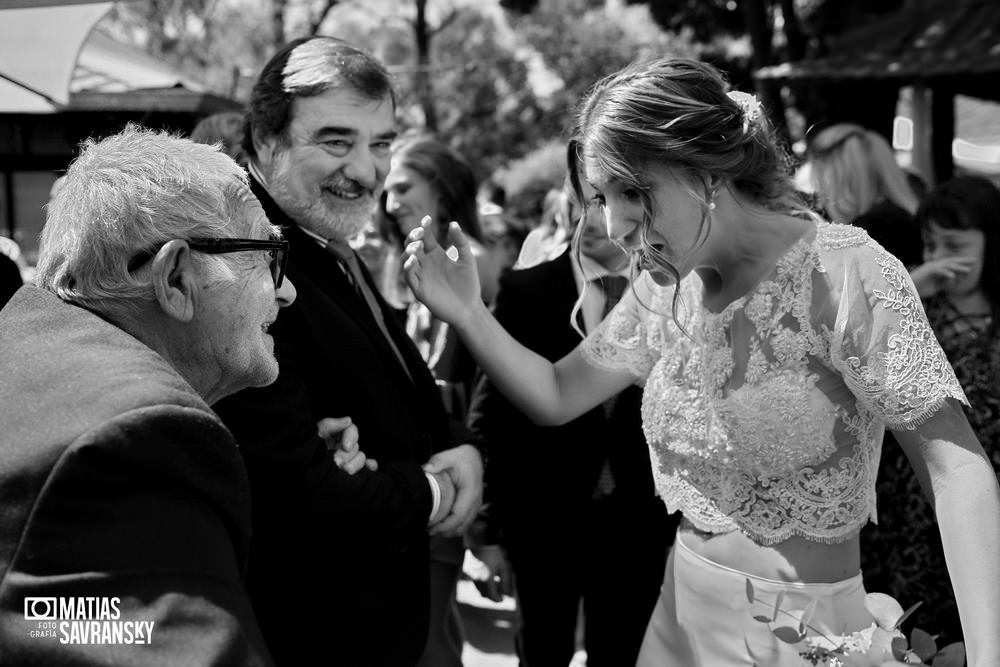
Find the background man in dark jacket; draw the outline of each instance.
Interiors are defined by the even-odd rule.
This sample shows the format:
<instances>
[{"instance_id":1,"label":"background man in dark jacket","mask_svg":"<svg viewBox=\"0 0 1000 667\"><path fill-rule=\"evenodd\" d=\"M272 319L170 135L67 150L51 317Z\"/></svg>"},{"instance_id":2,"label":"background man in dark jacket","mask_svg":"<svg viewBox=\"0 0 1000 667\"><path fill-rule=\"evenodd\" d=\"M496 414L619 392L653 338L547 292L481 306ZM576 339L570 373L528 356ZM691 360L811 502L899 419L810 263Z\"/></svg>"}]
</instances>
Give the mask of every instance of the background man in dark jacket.
<instances>
[{"instance_id":1,"label":"background man in dark jacket","mask_svg":"<svg viewBox=\"0 0 1000 667\"><path fill-rule=\"evenodd\" d=\"M491 529L497 530L514 572L521 621L516 644L523 665L567 665L574 655L578 610L583 603L587 664L592 667L634 665L656 597L678 518L668 517L664 503L655 495L647 446L640 423L641 389L633 385L613 400L558 428L537 426L507 400L484 376L473 394L469 423L492 451L488 477ZM626 256L608 238L600 211L593 208L584 218L579 262L572 249L533 267L503 273L494 311L498 321L520 342L555 362L580 343L580 333L571 326L571 314L587 282L576 323L583 332L595 329L628 287ZM573 210L561 213L566 220L578 220L583 211L567 191L562 200Z\"/></svg>"}]
</instances>

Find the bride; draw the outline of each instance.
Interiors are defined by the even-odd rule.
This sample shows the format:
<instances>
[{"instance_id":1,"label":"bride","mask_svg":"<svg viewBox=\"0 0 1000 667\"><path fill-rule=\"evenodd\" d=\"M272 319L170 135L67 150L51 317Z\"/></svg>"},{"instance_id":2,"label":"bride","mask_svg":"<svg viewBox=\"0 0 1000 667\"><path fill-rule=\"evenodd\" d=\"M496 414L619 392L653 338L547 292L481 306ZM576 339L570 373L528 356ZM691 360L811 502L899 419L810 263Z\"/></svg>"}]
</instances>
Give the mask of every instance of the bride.
<instances>
[{"instance_id":1,"label":"bride","mask_svg":"<svg viewBox=\"0 0 1000 667\"><path fill-rule=\"evenodd\" d=\"M869 626L859 566L859 530L876 517L875 480L885 427L892 430L935 504L972 666L1000 666L1000 496L995 475L959 406L966 399L926 320L904 266L857 228L818 221L793 194L781 151L754 97L727 91L723 77L708 65L686 60L660 59L633 65L597 83L579 109L569 170L597 190L592 204L603 209L609 235L631 254L636 273L632 291L578 348L555 365L521 346L496 323L479 297L475 262L467 240L453 223L448 239L458 249L458 262L451 261L425 224L410 234L404 269L414 294L459 333L493 383L530 417L542 424L563 424L635 382L644 386L642 416L658 490L668 507L684 516L637 664L644 666L798 665L800 657L751 616L745 589L749 578L759 598L781 598L783 609L801 609L818 600L812 624L839 635Z\"/></svg>"}]
</instances>

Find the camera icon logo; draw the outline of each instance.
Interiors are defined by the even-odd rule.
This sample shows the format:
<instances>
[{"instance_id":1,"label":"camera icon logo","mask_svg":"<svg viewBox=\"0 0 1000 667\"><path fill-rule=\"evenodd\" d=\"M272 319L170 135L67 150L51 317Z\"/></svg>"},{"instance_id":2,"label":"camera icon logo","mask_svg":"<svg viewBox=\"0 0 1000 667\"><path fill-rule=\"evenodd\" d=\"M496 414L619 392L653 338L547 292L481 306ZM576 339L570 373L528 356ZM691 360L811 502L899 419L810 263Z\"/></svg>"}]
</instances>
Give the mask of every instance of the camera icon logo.
<instances>
[{"instance_id":1,"label":"camera icon logo","mask_svg":"<svg viewBox=\"0 0 1000 667\"><path fill-rule=\"evenodd\" d=\"M24 619L30 621L57 620L57 598L53 597L24 597Z\"/></svg>"}]
</instances>

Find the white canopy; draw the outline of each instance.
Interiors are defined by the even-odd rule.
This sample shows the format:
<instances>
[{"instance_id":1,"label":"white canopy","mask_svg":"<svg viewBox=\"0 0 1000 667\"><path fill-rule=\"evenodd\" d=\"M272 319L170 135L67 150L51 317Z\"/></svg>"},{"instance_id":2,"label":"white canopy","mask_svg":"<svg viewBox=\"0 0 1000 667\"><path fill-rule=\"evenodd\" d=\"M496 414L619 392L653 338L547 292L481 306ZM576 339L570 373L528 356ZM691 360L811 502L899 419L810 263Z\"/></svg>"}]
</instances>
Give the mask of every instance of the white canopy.
<instances>
[{"instance_id":1,"label":"white canopy","mask_svg":"<svg viewBox=\"0 0 1000 667\"><path fill-rule=\"evenodd\" d=\"M69 103L70 84L82 46L96 24L111 8L114 3L89 0L0 0L0 112L51 112Z\"/></svg>"}]
</instances>

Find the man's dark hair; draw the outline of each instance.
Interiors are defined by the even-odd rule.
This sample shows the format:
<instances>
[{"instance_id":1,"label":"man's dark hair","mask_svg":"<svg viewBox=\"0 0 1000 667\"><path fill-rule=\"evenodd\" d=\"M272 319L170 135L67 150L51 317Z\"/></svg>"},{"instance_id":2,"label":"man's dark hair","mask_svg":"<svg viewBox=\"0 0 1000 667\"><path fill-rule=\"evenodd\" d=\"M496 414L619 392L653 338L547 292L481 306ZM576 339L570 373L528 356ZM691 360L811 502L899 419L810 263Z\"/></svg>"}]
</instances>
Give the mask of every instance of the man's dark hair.
<instances>
[{"instance_id":1,"label":"man's dark hair","mask_svg":"<svg viewBox=\"0 0 1000 667\"><path fill-rule=\"evenodd\" d=\"M319 95L333 88L345 87L368 99L377 100L389 96L395 109L396 100L390 74L381 63L369 54L341 40L330 37L311 37L293 40L282 47L266 64L252 90L243 139L243 150L249 157L257 157L252 138L255 131L262 137L276 136L284 139L291 119L291 107L295 98Z\"/></svg>"}]
</instances>

